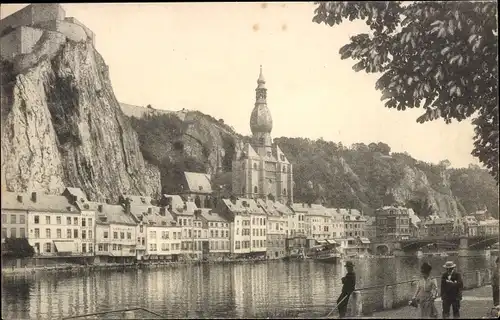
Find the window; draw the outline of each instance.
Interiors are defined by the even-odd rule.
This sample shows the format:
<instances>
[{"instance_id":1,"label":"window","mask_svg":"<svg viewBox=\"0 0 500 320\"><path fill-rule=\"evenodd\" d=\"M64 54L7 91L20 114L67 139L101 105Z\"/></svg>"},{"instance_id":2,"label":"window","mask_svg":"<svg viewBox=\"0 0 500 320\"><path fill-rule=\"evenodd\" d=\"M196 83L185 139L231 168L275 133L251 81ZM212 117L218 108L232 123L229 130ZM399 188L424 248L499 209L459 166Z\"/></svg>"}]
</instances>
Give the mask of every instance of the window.
<instances>
[{"instance_id":1,"label":"window","mask_svg":"<svg viewBox=\"0 0 500 320\"><path fill-rule=\"evenodd\" d=\"M104 231L103 233L103 237L104 239L108 239L108 231Z\"/></svg>"},{"instance_id":2,"label":"window","mask_svg":"<svg viewBox=\"0 0 500 320\"><path fill-rule=\"evenodd\" d=\"M78 225L78 218L76 217L74 217L73 221L74 219L74 225Z\"/></svg>"},{"instance_id":3,"label":"window","mask_svg":"<svg viewBox=\"0 0 500 320\"><path fill-rule=\"evenodd\" d=\"M70 239L72 238L72 234L71 229L67 229L67 238Z\"/></svg>"},{"instance_id":4,"label":"window","mask_svg":"<svg viewBox=\"0 0 500 320\"><path fill-rule=\"evenodd\" d=\"M287 192L285 187L283 190L283 193L286 197Z\"/></svg>"},{"instance_id":5,"label":"window","mask_svg":"<svg viewBox=\"0 0 500 320\"><path fill-rule=\"evenodd\" d=\"M6 223L7 221L7 215L6 214L2 214L1 217L1 223Z\"/></svg>"},{"instance_id":6,"label":"window","mask_svg":"<svg viewBox=\"0 0 500 320\"><path fill-rule=\"evenodd\" d=\"M125 239L125 233L124 232L120 232L120 239Z\"/></svg>"},{"instance_id":7,"label":"window","mask_svg":"<svg viewBox=\"0 0 500 320\"><path fill-rule=\"evenodd\" d=\"M11 228L11 237L13 238L17 238L17 234L15 233L17 233L17 229L15 228Z\"/></svg>"},{"instance_id":8,"label":"window","mask_svg":"<svg viewBox=\"0 0 500 320\"><path fill-rule=\"evenodd\" d=\"M82 227L86 227L86 219L84 218L81 219L82 225Z\"/></svg>"},{"instance_id":9,"label":"window","mask_svg":"<svg viewBox=\"0 0 500 320\"><path fill-rule=\"evenodd\" d=\"M74 229L74 237L75 239L78 238L78 229Z\"/></svg>"},{"instance_id":10,"label":"window","mask_svg":"<svg viewBox=\"0 0 500 320\"><path fill-rule=\"evenodd\" d=\"M46 238L50 238L51 232L51 230L47 228L45 234L46 234Z\"/></svg>"},{"instance_id":11,"label":"window","mask_svg":"<svg viewBox=\"0 0 500 320\"><path fill-rule=\"evenodd\" d=\"M93 245L91 244L89 244L88 249L88 250L91 254L93 251Z\"/></svg>"},{"instance_id":12,"label":"window","mask_svg":"<svg viewBox=\"0 0 500 320\"><path fill-rule=\"evenodd\" d=\"M145 231L143 229L143 225L140 225L140 233L143 233Z\"/></svg>"},{"instance_id":13,"label":"window","mask_svg":"<svg viewBox=\"0 0 500 320\"><path fill-rule=\"evenodd\" d=\"M26 237L25 228L20 228L20 236L21 238L25 238Z\"/></svg>"},{"instance_id":14,"label":"window","mask_svg":"<svg viewBox=\"0 0 500 320\"><path fill-rule=\"evenodd\" d=\"M132 236L131 232L127 232L127 239L131 239L132 237Z\"/></svg>"},{"instance_id":15,"label":"window","mask_svg":"<svg viewBox=\"0 0 500 320\"><path fill-rule=\"evenodd\" d=\"M82 239L86 239L86 234L87 236L86 231L87 230L82 230L81 237L82 235Z\"/></svg>"},{"instance_id":16,"label":"window","mask_svg":"<svg viewBox=\"0 0 500 320\"><path fill-rule=\"evenodd\" d=\"M113 251L117 250L117 245L115 244L112 245L112 250L115 250Z\"/></svg>"},{"instance_id":17,"label":"window","mask_svg":"<svg viewBox=\"0 0 500 320\"><path fill-rule=\"evenodd\" d=\"M45 218L46 220L46 224L51 224L51 217L50 216L46 216Z\"/></svg>"},{"instance_id":18,"label":"window","mask_svg":"<svg viewBox=\"0 0 500 320\"><path fill-rule=\"evenodd\" d=\"M256 185L254 188L254 193L258 193L258 188Z\"/></svg>"},{"instance_id":19,"label":"window","mask_svg":"<svg viewBox=\"0 0 500 320\"><path fill-rule=\"evenodd\" d=\"M86 243L83 243L82 246L82 253L86 253L87 249Z\"/></svg>"},{"instance_id":20,"label":"window","mask_svg":"<svg viewBox=\"0 0 500 320\"><path fill-rule=\"evenodd\" d=\"M92 218L88 218L88 226L91 227L92 227Z\"/></svg>"},{"instance_id":21,"label":"window","mask_svg":"<svg viewBox=\"0 0 500 320\"><path fill-rule=\"evenodd\" d=\"M17 222L17 220L16 215L12 214L11 217L11 224L16 224Z\"/></svg>"},{"instance_id":22,"label":"window","mask_svg":"<svg viewBox=\"0 0 500 320\"><path fill-rule=\"evenodd\" d=\"M113 232L113 239L118 239L118 233L117 232Z\"/></svg>"},{"instance_id":23,"label":"window","mask_svg":"<svg viewBox=\"0 0 500 320\"><path fill-rule=\"evenodd\" d=\"M52 247L51 243L45 243L44 246L44 250L46 253L50 253L51 251L51 247Z\"/></svg>"},{"instance_id":24,"label":"window","mask_svg":"<svg viewBox=\"0 0 500 320\"><path fill-rule=\"evenodd\" d=\"M61 216L57 216L56 219L56 224L59 224L60 226L61 222Z\"/></svg>"},{"instance_id":25,"label":"window","mask_svg":"<svg viewBox=\"0 0 500 320\"><path fill-rule=\"evenodd\" d=\"M34 217L34 222L35 224L39 224L39 217L40 216L36 215Z\"/></svg>"},{"instance_id":26,"label":"window","mask_svg":"<svg viewBox=\"0 0 500 320\"><path fill-rule=\"evenodd\" d=\"M286 173L286 166L283 166L283 173ZM284 158L284 157L283 156L283 158ZM283 162L283 159L282 160Z\"/></svg>"},{"instance_id":27,"label":"window","mask_svg":"<svg viewBox=\"0 0 500 320\"><path fill-rule=\"evenodd\" d=\"M253 169L256 170L258 169L257 165L255 162L253 165Z\"/></svg>"},{"instance_id":28,"label":"window","mask_svg":"<svg viewBox=\"0 0 500 320\"><path fill-rule=\"evenodd\" d=\"M67 225L71 225L71 218L69 217L67 217Z\"/></svg>"},{"instance_id":29,"label":"window","mask_svg":"<svg viewBox=\"0 0 500 320\"><path fill-rule=\"evenodd\" d=\"M62 230L61 229L57 229L56 232L57 239L58 238L62 238Z\"/></svg>"}]
</instances>

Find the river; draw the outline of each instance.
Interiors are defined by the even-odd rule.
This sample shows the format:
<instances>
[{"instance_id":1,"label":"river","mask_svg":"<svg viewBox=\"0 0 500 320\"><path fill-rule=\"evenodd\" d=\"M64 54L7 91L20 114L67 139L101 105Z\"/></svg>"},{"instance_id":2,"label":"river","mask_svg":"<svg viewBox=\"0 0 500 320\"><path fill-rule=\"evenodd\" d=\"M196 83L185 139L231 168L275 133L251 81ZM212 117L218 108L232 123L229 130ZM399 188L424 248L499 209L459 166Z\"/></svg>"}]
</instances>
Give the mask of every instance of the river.
<instances>
[{"instance_id":1,"label":"river","mask_svg":"<svg viewBox=\"0 0 500 320\"><path fill-rule=\"evenodd\" d=\"M290 262L275 261L252 264L181 266L145 270L107 271L89 272L83 275L54 274L2 279L2 319L53 319L74 315L105 311L134 306L141 306L171 318L240 318L291 317L299 314L324 315L330 312L341 290L341 279L345 271L341 264L328 264L314 261ZM407 280L418 274L419 266L423 261L416 258L390 258L380 259L354 260L358 288ZM491 266L489 258L464 258L452 257L461 272L467 272ZM442 271L442 264L450 258L425 258L433 266L432 275L439 275Z\"/></svg>"}]
</instances>

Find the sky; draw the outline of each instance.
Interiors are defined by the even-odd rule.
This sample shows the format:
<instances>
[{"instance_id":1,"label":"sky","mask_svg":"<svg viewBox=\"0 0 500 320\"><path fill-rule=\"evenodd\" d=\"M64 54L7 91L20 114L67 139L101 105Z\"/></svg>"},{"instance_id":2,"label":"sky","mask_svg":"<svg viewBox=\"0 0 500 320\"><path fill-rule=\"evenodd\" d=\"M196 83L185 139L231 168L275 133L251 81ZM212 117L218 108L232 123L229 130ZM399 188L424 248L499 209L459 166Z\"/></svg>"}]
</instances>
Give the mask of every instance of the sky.
<instances>
[{"instance_id":1,"label":"sky","mask_svg":"<svg viewBox=\"0 0 500 320\"><path fill-rule=\"evenodd\" d=\"M473 127L469 120L446 125L442 119L419 125L415 119L423 113L422 109L399 111L386 108L380 100L381 92L375 90L375 83L380 75L352 71L353 60L341 60L338 51L355 34L367 32L368 28L363 21L347 22L335 27L313 23L314 3L182 3L62 4L67 16L76 17L96 34L96 48L108 65L115 95L120 102L142 106L150 104L155 108L168 110L195 109L224 121L241 134L250 135L249 118L254 105L259 66L262 65L268 91L268 103L273 119L272 137L300 137L338 142L348 145L355 143L385 142L396 152L407 152L416 159L435 163L447 158L453 167L466 167L469 163L480 164L471 154L473 147ZM26 4L1 5L1 19L27 5Z\"/></svg>"}]
</instances>

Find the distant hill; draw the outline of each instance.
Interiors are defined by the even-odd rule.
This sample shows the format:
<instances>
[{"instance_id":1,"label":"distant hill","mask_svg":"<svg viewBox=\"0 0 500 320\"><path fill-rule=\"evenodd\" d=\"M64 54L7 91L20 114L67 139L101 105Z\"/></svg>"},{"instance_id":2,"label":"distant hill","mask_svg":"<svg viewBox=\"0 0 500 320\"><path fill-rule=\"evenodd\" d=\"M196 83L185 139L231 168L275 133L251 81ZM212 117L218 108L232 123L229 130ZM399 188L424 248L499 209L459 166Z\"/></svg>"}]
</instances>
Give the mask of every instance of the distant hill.
<instances>
[{"instance_id":1,"label":"distant hill","mask_svg":"<svg viewBox=\"0 0 500 320\"><path fill-rule=\"evenodd\" d=\"M349 147L330 141L280 137L275 139L294 166L294 198L298 201L320 201L330 206L358 208L369 214L382 205L397 202L411 207L422 217L434 212L442 216L458 216L487 207L494 215L498 215L498 191L494 179L485 171L476 166L462 169L450 169L446 160L437 165L417 160L405 153L392 153L390 146L382 142L366 144L359 143ZM217 120L198 111L186 111L183 120L174 113L160 115L151 113L140 118L130 117L132 125L137 131L142 152L145 159L160 168L163 191L175 191L180 181L180 173L184 170L211 173L220 184L230 185L231 162L234 154L248 138L238 134L221 119ZM313 185L313 190L309 188L309 180Z\"/></svg>"}]
</instances>

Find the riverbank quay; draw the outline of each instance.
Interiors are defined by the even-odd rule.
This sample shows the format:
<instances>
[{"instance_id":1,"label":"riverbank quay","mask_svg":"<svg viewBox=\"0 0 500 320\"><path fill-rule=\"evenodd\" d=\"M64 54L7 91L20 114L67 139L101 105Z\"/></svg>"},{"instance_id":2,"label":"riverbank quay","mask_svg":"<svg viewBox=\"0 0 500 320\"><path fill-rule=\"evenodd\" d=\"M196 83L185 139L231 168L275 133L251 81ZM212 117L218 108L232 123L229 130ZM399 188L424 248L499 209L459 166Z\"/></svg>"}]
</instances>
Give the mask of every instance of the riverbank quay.
<instances>
[{"instance_id":1,"label":"riverbank quay","mask_svg":"<svg viewBox=\"0 0 500 320\"><path fill-rule=\"evenodd\" d=\"M192 260L172 262L162 261L156 262L124 263L105 263L84 265L70 264L63 264L47 266L21 267L3 267L1 271L2 275L2 278L49 274L62 272L78 274L80 273L97 271L110 270L120 271L134 269L146 269L169 268L188 265L194 265L235 264L268 263L280 261L281 260L249 259L231 259L229 260L205 261L198 261Z\"/></svg>"},{"instance_id":2,"label":"riverbank quay","mask_svg":"<svg viewBox=\"0 0 500 320\"><path fill-rule=\"evenodd\" d=\"M461 306L461 318L468 319L476 319L485 318L490 312L493 306L492 295L492 289L490 285L465 291L464 290ZM419 319L418 309L407 306L398 309L381 311L373 313L372 317L380 319ZM440 317L442 309L441 300L437 299L435 302L436 308L438 311L438 317Z\"/></svg>"},{"instance_id":3,"label":"riverbank quay","mask_svg":"<svg viewBox=\"0 0 500 320\"><path fill-rule=\"evenodd\" d=\"M385 312L390 313L402 308L404 309L403 313L413 310L408 307L408 303L414 294L418 281L418 277L414 279L391 284L361 288L354 291L349 300L348 311L349 316L355 318L366 316L371 316L376 313ZM464 295L470 290L474 290L480 288L490 292L491 296L491 287L492 269L483 269L464 273L462 275L464 286ZM488 310L484 309L480 315L480 318L484 316ZM440 276L437 276L439 290L440 292ZM493 305L492 298L489 304L490 309Z\"/></svg>"}]
</instances>

